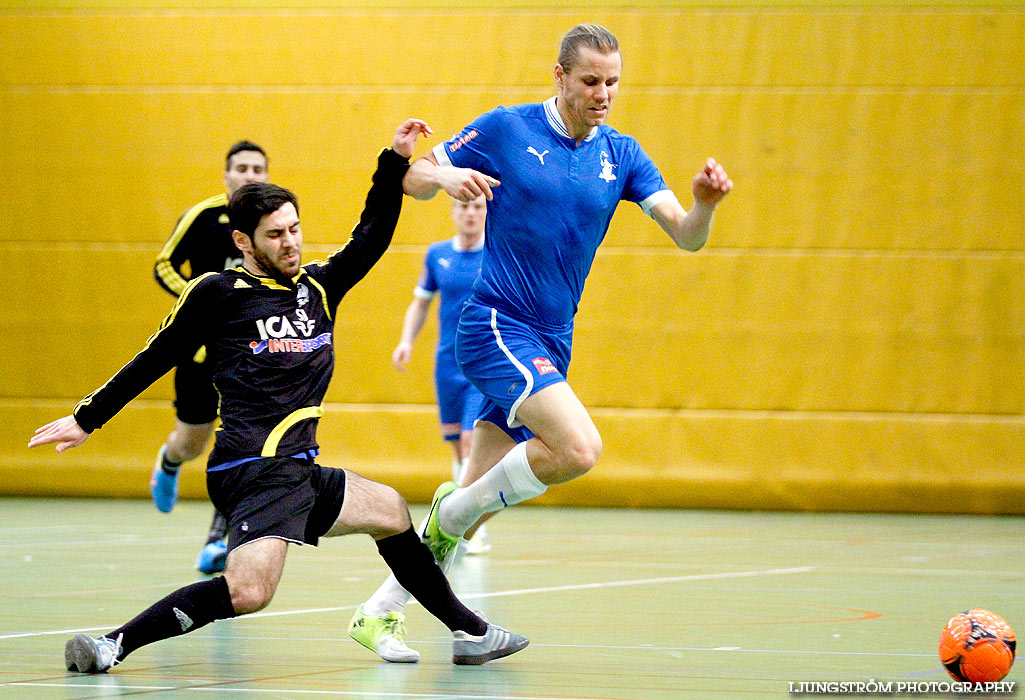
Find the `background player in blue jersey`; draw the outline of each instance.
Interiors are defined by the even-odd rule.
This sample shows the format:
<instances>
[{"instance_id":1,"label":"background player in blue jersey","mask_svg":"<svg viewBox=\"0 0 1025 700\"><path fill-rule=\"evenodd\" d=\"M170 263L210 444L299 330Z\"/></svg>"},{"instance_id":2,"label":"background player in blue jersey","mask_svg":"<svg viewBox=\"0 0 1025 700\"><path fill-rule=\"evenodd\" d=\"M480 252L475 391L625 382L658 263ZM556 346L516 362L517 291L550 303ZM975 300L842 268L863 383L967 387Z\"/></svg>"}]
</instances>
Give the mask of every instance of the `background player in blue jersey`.
<instances>
[{"instance_id":1,"label":"background player in blue jersey","mask_svg":"<svg viewBox=\"0 0 1025 700\"><path fill-rule=\"evenodd\" d=\"M554 73L557 95L542 103L497 108L480 116L455 137L414 162L404 179L405 193L424 200L441 190L465 202L484 194L489 201L485 250L481 273L462 312L457 332L456 355L464 374L486 397L474 430L469 464L462 489L450 481L438 488L423 534L439 562L454 554L460 536L471 534L484 516L541 494L550 486L581 476L593 467L602 449L601 438L587 411L566 381L575 311L595 254L620 200L636 202L683 250L696 251L706 243L715 206L733 187L723 168L710 158L692 181L693 206L685 211L636 140L604 125L619 87L622 65L618 41L608 30L596 25L579 25L563 36Z\"/></svg>"},{"instance_id":2,"label":"background player in blue jersey","mask_svg":"<svg viewBox=\"0 0 1025 700\"><path fill-rule=\"evenodd\" d=\"M170 294L178 298L191 280L209 272L219 272L242 264L242 254L233 241L227 210L229 198L239 187L252 182L268 182L268 158L261 146L244 139L232 145L227 152L222 180L224 192L193 205L181 216L157 257L154 267L155 280ZM200 349L196 356L180 363L174 374L176 419L174 428L158 452L150 481L151 494L156 507L163 512L170 512L178 500L178 471L182 464L200 456L213 433L218 410L219 395L213 385L210 368L205 359L205 349ZM224 570L227 548L225 541L227 523L223 516L215 511L204 546L197 557L195 566L204 574L213 574Z\"/></svg>"},{"instance_id":3,"label":"background player in blue jersey","mask_svg":"<svg viewBox=\"0 0 1025 700\"><path fill-rule=\"evenodd\" d=\"M455 355L455 335L461 309L470 295L472 286L479 273L483 254L486 200L482 195L470 202L452 201L452 217L457 232L453 238L431 244L428 249L413 300L405 312L401 337L392 354L393 365L402 372L412 355L413 345L425 322L432 300L440 293L438 341L435 354L435 382L443 439L453 446L453 480L460 484L468 460L472 430L482 399L481 393L466 380L458 366ZM470 554L484 553L491 548L484 528L477 530L466 551Z\"/></svg>"},{"instance_id":4,"label":"background player in blue jersey","mask_svg":"<svg viewBox=\"0 0 1025 700\"><path fill-rule=\"evenodd\" d=\"M462 306L469 297L473 283L479 274L483 253L486 200L481 196L469 202L452 201L452 217L456 227L456 237L431 244L428 248L421 274L414 292L414 298L405 312L401 336L392 353L393 365L402 372L412 356L413 346L426 320L430 306L435 296L440 293L438 341L435 356L435 382L443 439L452 444L454 452L453 478L458 481L462 463L469 455L470 437L479 402L473 403L479 393L462 376L455 359L455 332Z\"/></svg>"}]
</instances>

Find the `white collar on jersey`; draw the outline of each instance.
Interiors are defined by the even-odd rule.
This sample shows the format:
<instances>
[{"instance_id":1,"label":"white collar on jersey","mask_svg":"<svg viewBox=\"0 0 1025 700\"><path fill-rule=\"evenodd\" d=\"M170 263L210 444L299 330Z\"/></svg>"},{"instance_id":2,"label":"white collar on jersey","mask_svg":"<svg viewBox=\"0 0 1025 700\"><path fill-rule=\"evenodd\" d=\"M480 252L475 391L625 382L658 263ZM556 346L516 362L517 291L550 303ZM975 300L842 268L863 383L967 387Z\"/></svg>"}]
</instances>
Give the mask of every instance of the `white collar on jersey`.
<instances>
[{"instance_id":1,"label":"white collar on jersey","mask_svg":"<svg viewBox=\"0 0 1025 700\"><path fill-rule=\"evenodd\" d=\"M556 105L557 96L553 96L547 100L543 104L548 123L561 135L567 138L572 138ZM583 140L590 141L597 134L598 128L596 125Z\"/></svg>"},{"instance_id":2,"label":"white collar on jersey","mask_svg":"<svg viewBox=\"0 0 1025 700\"><path fill-rule=\"evenodd\" d=\"M484 246L484 240L485 234L482 233L481 237L477 243L470 247L463 247L461 243L458 235L453 238L452 241L453 248L455 252L476 252L482 250Z\"/></svg>"}]
</instances>

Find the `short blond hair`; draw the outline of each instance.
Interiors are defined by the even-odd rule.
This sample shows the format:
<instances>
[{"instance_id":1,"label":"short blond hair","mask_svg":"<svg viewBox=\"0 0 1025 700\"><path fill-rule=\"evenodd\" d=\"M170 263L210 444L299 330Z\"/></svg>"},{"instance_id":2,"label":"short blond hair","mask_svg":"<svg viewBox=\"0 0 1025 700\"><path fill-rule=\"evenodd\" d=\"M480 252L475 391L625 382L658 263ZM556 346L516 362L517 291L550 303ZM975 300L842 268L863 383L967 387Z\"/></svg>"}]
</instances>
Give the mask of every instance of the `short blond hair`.
<instances>
[{"instance_id":1,"label":"short blond hair","mask_svg":"<svg viewBox=\"0 0 1025 700\"><path fill-rule=\"evenodd\" d=\"M590 48L604 55L620 52L618 40L608 29L596 24L580 24L571 29L561 40L558 58L558 62L566 73L571 71L577 60L581 47Z\"/></svg>"}]
</instances>

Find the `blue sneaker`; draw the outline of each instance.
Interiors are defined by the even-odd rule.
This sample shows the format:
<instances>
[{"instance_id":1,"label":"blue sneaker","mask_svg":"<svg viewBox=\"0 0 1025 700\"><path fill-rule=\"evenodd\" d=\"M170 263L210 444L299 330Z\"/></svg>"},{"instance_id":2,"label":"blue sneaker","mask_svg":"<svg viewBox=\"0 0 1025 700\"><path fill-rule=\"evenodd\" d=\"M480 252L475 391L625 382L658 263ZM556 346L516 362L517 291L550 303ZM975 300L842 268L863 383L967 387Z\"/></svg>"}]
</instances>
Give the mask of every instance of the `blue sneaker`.
<instances>
[{"instance_id":1,"label":"blue sneaker","mask_svg":"<svg viewBox=\"0 0 1025 700\"><path fill-rule=\"evenodd\" d=\"M166 449L166 445L162 445L156 459L150 482L150 488L152 500L159 511L166 513L170 512L176 504L178 499L178 474L170 475L165 472L162 467Z\"/></svg>"},{"instance_id":2,"label":"blue sneaker","mask_svg":"<svg viewBox=\"0 0 1025 700\"><path fill-rule=\"evenodd\" d=\"M196 567L201 573L209 575L223 572L225 568L227 551L226 542L222 539L205 545L197 557L196 562Z\"/></svg>"}]
</instances>

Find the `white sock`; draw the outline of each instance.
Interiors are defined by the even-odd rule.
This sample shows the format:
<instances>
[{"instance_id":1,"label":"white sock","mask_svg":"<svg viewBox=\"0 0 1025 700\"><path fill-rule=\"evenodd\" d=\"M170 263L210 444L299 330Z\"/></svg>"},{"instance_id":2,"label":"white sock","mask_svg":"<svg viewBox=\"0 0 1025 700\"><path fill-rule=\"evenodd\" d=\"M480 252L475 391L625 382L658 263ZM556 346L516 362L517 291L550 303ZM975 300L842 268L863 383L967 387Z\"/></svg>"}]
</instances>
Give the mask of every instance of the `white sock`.
<instances>
[{"instance_id":1,"label":"white sock","mask_svg":"<svg viewBox=\"0 0 1025 700\"><path fill-rule=\"evenodd\" d=\"M402 612L412 596L406 589L400 585L393 573L389 575L370 598L363 603L364 614L375 616L385 616L389 611ZM460 540L459 545L448 554L443 561L438 563L446 575L459 555L465 548L465 540ZM415 531L422 536L427 520L426 516Z\"/></svg>"},{"instance_id":2,"label":"white sock","mask_svg":"<svg viewBox=\"0 0 1025 700\"><path fill-rule=\"evenodd\" d=\"M485 513L493 512L543 494L548 486L538 480L532 471L526 457L526 442L521 442L511 449L497 464L471 485L458 489L442 500L438 513L440 527L447 533L460 536Z\"/></svg>"}]
</instances>

